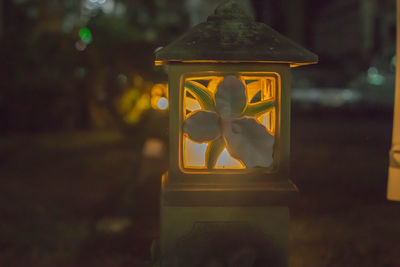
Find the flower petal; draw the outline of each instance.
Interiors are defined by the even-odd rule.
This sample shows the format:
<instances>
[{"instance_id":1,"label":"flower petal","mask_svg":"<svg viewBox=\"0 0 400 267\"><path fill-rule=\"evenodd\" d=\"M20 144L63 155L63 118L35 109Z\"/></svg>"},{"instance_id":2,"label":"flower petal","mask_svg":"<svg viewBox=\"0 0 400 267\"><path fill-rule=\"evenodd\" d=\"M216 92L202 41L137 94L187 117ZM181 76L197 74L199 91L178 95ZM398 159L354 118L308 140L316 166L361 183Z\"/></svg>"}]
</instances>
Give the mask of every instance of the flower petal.
<instances>
[{"instance_id":1,"label":"flower petal","mask_svg":"<svg viewBox=\"0 0 400 267\"><path fill-rule=\"evenodd\" d=\"M237 116L241 114L245 107L247 102L245 87L241 80L236 77L231 75L224 78L224 79L218 86L215 96L216 108L219 113L224 116Z\"/></svg>"},{"instance_id":2,"label":"flower petal","mask_svg":"<svg viewBox=\"0 0 400 267\"><path fill-rule=\"evenodd\" d=\"M190 139L196 142L205 142L213 140L219 137L221 133L218 121L218 116L215 112L205 111L198 111L192 112L190 116L186 120L183 127L184 131L189 135Z\"/></svg>"},{"instance_id":3,"label":"flower petal","mask_svg":"<svg viewBox=\"0 0 400 267\"><path fill-rule=\"evenodd\" d=\"M241 160L247 168L262 167L268 167L272 165L273 161L273 153L274 137L260 124L256 120L252 118L245 117L245 118L230 120L232 121L226 120L223 123L223 133L226 143L228 152L235 158Z\"/></svg>"}]
</instances>

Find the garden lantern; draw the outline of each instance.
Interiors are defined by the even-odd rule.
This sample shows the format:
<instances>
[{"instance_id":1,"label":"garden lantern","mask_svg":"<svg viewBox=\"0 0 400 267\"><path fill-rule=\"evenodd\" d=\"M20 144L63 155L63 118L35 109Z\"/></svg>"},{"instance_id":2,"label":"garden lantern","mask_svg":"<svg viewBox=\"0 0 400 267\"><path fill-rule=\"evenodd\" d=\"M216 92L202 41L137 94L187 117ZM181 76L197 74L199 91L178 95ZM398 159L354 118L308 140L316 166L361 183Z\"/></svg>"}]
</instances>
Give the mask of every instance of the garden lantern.
<instances>
[{"instance_id":1,"label":"garden lantern","mask_svg":"<svg viewBox=\"0 0 400 267\"><path fill-rule=\"evenodd\" d=\"M289 180L290 121L290 68L315 63L319 60L316 55L296 44L264 24L255 22L252 17L246 15L234 1L226 1L220 5L207 21L196 26L187 33L169 45L156 51L156 65L168 65L169 78L170 148L169 171L163 176L162 195L162 234L161 241L163 256L170 259L172 254L177 253L177 242L190 232L193 236L193 225L200 221L244 221L249 222L267 218L271 216L275 217L257 228L266 233L279 224L279 219L285 225L288 220L285 204L297 188ZM164 266L181 266L170 262ZM281 241L283 251L285 246Z\"/></svg>"}]
</instances>

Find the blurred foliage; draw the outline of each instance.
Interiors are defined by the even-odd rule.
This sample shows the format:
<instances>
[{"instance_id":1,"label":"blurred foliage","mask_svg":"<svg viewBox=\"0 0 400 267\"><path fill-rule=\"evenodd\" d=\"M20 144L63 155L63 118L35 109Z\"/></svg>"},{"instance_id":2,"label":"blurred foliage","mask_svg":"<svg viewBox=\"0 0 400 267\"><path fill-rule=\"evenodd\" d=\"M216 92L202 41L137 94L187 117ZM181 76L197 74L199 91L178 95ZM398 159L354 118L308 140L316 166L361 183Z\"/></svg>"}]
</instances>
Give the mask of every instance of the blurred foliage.
<instances>
[{"instance_id":1,"label":"blurred foliage","mask_svg":"<svg viewBox=\"0 0 400 267\"><path fill-rule=\"evenodd\" d=\"M135 74L134 79L133 88L126 90L117 101L116 105L119 112L123 118L126 123L131 124L137 123L140 119L143 112L150 108L150 95L147 93L151 90L152 84L151 82L145 82L141 76Z\"/></svg>"},{"instance_id":2,"label":"blurred foliage","mask_svg":"<svg viewBox=\"0 0 400 267\"><path fill-rule=\"evenodd\" d=\"M154 50L160 45L166 45L182 34L191 25L186 8L192 4L210 7L218 1L159 0L0 0L0 65L0 132L45 131L56 131L80 129L119 129L128 130L137 129L146 118L155 116L144 103L150 103L155 109L160 98L165 106L166 94L151 95L151 86L139 88L134 83L134 76L140 76L146 84L164 84L168 78L164 68L154 68ZM374 59L386 49L391 61L395 49L387 50L394 42L394 29L391 25L394 21L393 0L379 1L373 35L376 43L371 52L360 55L358 49L348 55L339 57L321 56L319 65L293 71L293 85L303 87L341 87L353 85L367 92L372 100L385 94L383 103L391 97L393 73L384 69L387 64L382 68ZM267 23L284 34L297 32L296 21L303 21L305 46L313 51L313 30L321 9L336 1L300 0L305 6L306 16L299 11L298 16L287 16L292 8L288 1L242 0L250 3L254 8L256 19ZM388 93L384 94L368 83L368 70L375 67L387 82L382 85ZM202 11L191 8L193 14ZM373 73L372 78L380 77ZM125 102L122 109L119 103ZM332 51L326 50L327 55Z\"/></svg>"},{"instance_id":3,"label":"blurred foliage","mask_svg":"<svg viewBox=\"0 0 400 267\"><path fill-rule=\"evenodd\" d=\"M184 9L183 0L170 1L162 0L108 0L104 1L86 0L61 1L57 0L3 0L2 25L0 60L3 64L0 79L0 132L11 131L48 131L73 129L114 128L127 129L129 122L138 122L141 112L134 111L138 104L144 111L149 100L151 85L156 82L166 82L167 76L162 68L155 69L153 65L155 50L158 44L166 44L186 30L188 19ZM134 77L140 77L147 86L135 84ZM121 101L133 101L122 108L117 103ZM140 94L134 97L136 91L129 92L133 87Z\"/></svg>"}]
</instances>

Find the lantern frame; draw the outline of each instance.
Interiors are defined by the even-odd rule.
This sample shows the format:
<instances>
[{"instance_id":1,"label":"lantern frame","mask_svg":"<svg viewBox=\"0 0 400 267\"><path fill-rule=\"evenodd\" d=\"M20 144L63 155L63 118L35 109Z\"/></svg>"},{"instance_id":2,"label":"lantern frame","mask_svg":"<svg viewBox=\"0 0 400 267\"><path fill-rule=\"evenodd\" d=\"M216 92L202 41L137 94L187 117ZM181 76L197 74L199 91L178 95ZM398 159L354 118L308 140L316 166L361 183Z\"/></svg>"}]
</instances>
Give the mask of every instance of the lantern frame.
<instances>
[{"instance_id":1,"label":"lantern frame","mask_svg":"<svg viewBox=\"0 0 400 267\"><path fill-rule=\"evenodd\" d=\"M271 181L282 176L286 176L285 170L288 170L288 164L290 141L290 77L289 66L286 64L224 64L173 64L169 65L169 77L170 115L170 146L169 171L174 180L181 182L185 182L188 178L194 183L202 183L206 181L212 183L226 182L226 179L237 179L252 178L262 176L264 180L266 174ZM244 73L247 75L275 74L278 78L278 83L275 89L277 94L276 99L278 114L276 121L276 129L274 149L274 167L272 171L267 168L260 168L259 170L245 169L241 170L209 169L204 171L190 170L185 169L182 162L183 158L182 146L183 124L183 102L184 82L186 77L210 72L217 74L233 74Z\"/></svg>"}]
</instances>

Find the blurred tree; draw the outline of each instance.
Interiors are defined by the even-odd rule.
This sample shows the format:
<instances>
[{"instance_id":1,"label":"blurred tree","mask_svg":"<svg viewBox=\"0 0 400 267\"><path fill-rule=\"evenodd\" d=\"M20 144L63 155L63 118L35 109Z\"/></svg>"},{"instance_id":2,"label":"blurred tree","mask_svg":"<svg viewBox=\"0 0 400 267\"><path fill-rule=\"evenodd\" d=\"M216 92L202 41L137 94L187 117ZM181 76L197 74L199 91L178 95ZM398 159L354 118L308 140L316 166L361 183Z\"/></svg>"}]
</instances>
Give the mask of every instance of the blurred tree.
<instances>
[{"instance_id":1,"label":"blurred tree","mask_svg":"<svg viewBox=\"0 0 400 267\"><path fill-rule=\"evenodd\" d=\"M73 0L69 1L53 0L2 0L3 13L0 12L0 27L3 21L3 36L0 40L1 44L0 59L3 64L0 79L0 131L34 131L100 127L123 127L125 123L115 103L129 88L133 88L133 77L138 74L146 81L166 81L166 75L162 70L155 71L153 65L153 52L158 44L167 44L186 29L188 20L182 0L169 1L161 0L138 0L134 1L122 0Z\"/></svg>"},{"instance_id":2,"label":"blurred tree","mask_svg":"<svg viewBox=\"0 0 400 267\"><path fill-rule=\"evenodd\" d=\"M3 35L3 0L0 0L0 40L2 39Z\"/></svg>"},{"instance_id":3,"label":"blurred tree","mask_svg":"<svg viewBox=\"0 0 400 267\"><path fill-rule=\"evenodd\" d=\"M187 20L183 5L179 5L182 1L170 2L155 0L153 1L119 1L118 4L123 6L125 11L124 16L117 12L101 13L89 21L87 27L92 30L94 41L90 46L92 60L96 63L91 66L91 71L96 76L97 84L96 92L97 106L101 105L106 108L116 124L123 129L138 122L138 119L127 119L126 114L140 114L138 112L136 100L144 101L146 95L150 93L151 86L137 86L135 77L142 79L144 84L151 84L158 81L166 81L166 75L161 69L154 71L154 51L159 44L168 43L186 30ZM138 92L144 96L132 98L131 111L125 110L122 115L120 108L115 102L123 96L134 95ZM143 108L146 105L140 104Z\"/></svg>"}]
</instances>

